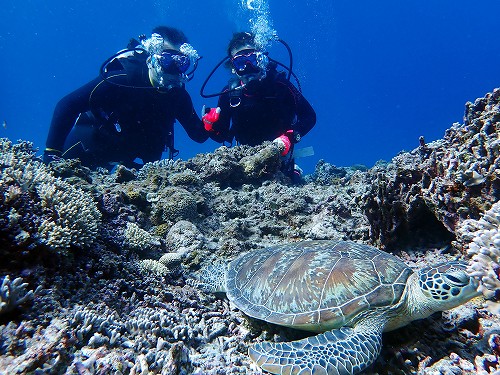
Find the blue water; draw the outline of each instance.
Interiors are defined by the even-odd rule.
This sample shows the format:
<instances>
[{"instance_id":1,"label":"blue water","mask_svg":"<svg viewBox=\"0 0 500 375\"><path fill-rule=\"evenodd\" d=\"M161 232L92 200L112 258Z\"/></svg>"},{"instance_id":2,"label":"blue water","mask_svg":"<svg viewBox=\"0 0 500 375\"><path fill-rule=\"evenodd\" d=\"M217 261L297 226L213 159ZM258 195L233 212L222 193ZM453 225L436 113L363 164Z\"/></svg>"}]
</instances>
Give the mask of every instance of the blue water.
<instances>
[{"instance_id":1,"label":"blue water","mask_svg":"<svg viewBox=\"0 0 500 375\"><path fill-rule=\"evenodd\" d=\"M338 166L357 164L372 165L380 159L388 160L401 151L415 148L421 135L428 141L440 139L453 122L462 122L465 101L474 100L500 85L498 26L500 0L484 0L474 3L463 0L420 1L284 0L268 0L270 26L293 48L294 70L300 78L303 92L317 112L317 125L301 142L302 146L314 146L315 156L301 159L300 164L309 173L320 158ZM202 99L199 90L207 74L224 55L227 43L233 32L249 28L255 14L243 8L240 0L127 1L3 0L0 15L0 122L6 121L6 127L0 127L0 136L33 141L42 150L54 107L60 98L96 76L101 63L113 53L125 47L129 39L143 33L150 34L151 28L162 24L181 28L203 57L194 79L187 85L197 110L204 104L214 106L216 99ZM216 148L218 144L209 140L200 146L186 137L181 126L176 125L176 145L184 159ZM228 77L222 68L207 87L207 92L215 92L223 86ZM287 55L279 43L270 47L271 55L287 64Z\"/></svg>"}]
</instances>

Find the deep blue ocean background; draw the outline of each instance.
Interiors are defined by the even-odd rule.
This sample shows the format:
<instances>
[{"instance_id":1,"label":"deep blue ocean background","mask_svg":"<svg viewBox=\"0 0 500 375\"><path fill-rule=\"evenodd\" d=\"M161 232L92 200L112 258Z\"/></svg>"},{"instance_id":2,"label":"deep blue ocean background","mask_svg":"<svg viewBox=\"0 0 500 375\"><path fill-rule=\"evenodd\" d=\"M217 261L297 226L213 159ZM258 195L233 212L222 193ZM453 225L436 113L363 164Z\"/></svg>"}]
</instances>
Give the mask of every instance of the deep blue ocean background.
<instances>
[{"instance_id":1,"label":"deep blue ocean background","mask_svg":"<svg viewBox=\"0 0 500 375\"><path fill-rule=\"evenodd\" d=\"M389 160L400 151L416 148L421 134L428 141L442 138L445 130L455 122L462 122L465 102L474 100L500 85L500 44L498 35L500 4L498 0L467 1L461 0L426 1L268 0L270 26L292 47L295 73L299 76L304 94L317 112L317 126L301 141L301 146L314 146L315 155L298 161L308 174L320 158L341 167L360 163L371 167L379 159ZM0 119L6 126L0 127L0 137L30 140L42 151L54 107L60 98L96 76L103 61L117 51L125 47L129 39L144 33L149 35L155 25L169 25L182 29L203 58L194 78L187 87L199 112L203 104L214 106L216 99L203 99L198 92L209 71L224 57L227 43L234 31L248 30L255 14L244 7L241 0L121 1L4 0L0 6L0 70L2 77L0 88ZM198 153L213 151L219 145L211 141L199 145L189 139L180 125L176 125L176 145L181 151L179 158L187 159ZM218 92L229 76L222 68L208 84L206 92ZM270 46L270 55L288 65L287 53L280 44Z\"/></svg>"}]
</instances>

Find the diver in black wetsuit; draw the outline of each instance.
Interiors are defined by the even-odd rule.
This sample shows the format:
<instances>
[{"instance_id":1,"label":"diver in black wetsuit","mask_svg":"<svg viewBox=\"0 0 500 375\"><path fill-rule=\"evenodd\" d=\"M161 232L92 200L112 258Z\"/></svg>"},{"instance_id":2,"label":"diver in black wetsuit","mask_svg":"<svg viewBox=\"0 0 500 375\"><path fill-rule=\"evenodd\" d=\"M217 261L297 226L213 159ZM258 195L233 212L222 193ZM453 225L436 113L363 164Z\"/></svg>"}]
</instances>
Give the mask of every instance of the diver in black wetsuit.
<instances>
[{"instance_id":1,"label":"diver in black wetsuit","mask_svg":"<svg viewBox=\"0 0 500 375\"><path fill-rule=\"evenodd\" d=\"M232 69L234 76L220 94L218 102L218 107L206 109L202 118L205 128L209 132L212 139L222 143L227 142L232 143L233 138L239 144L244 144L254 146L266 141L273 141L283 144L284 172L294 179L300 176L300 169L296 168L293 158L293 145L312 129L316 122L316 115L314 110L302 94L290 81L284 72L277 72L277 62L269 58L265 52L258 48L253 34L246 32L241 32L233 35L227 50L228 56L226 66ZM205 97L211 97L219 94L207 95L201 95Z\"/></svg>"},{"instance_id":2,"label":"diver in black wetsuit","mask_svg":"<svg viewBox=\"0 0 500 375\"><path fill-rule=\"evenodd\" d=\"M110 58L102 67L100 76L60 100L55 109L47 140L43 158L45 162L50 162L54 157L79 158L83 164L93 168L98 166L110 168L117 162L129 167L139 167L135 159L141 159L143 163L159 160L164 150L169 149L171 158L179 151L174 149L173 136L175 119L181 124L191 139L199 143L206 141L208 137L202 122L194 110L191 98L183 86L192 76L199 58L196 52L188 43L186 36L181 31L169 27L161 26L154 28L151 38L141 37L140 42L132 39L127 50L122 51ZM194 68L188 72L190 66Z\"/></svg>"}]
</instances>

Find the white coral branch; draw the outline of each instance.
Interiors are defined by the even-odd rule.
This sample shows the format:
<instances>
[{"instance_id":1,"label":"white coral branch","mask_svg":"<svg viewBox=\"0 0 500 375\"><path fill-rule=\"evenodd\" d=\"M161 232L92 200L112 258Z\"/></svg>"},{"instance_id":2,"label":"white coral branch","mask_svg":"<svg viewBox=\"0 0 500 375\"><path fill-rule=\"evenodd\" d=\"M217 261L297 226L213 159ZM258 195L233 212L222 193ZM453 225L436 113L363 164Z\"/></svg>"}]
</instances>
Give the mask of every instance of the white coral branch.
<instances>
[{"instance_id":1,"label":"white coral branch","mask_svg":"<svg viewBox=\"0 0 500 375\"><path fill-rule=\"evenodd\" d=\"M0 314L5 313L11 311L18 306L31 299L34 297L34 292L31 290L27 291L26 288L28 285L28 283L23 283L22 278L18 277L11 281L8 275L4 277L2 284L0 288Z\"/></svg>"}]
</instances>

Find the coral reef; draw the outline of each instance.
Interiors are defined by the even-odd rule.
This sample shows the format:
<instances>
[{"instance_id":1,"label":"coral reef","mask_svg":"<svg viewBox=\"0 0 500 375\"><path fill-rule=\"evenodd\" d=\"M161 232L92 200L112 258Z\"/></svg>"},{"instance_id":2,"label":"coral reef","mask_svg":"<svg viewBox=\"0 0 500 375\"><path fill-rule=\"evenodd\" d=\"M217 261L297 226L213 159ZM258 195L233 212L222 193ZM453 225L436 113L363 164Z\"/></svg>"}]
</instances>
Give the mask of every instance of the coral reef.
<instances>
[{"instance_id":1,"label":"coral reef","mask_svg":"<svg viewBox=\"0 0 500 375\"><path fill-rule=\"evenodd\" d=\"M443 139L427 144L421 140L419 147L410 152L402 153L394 158L385 168L375 168L370 172L374 179L372 183L373 189L366 203L366 208L372 230L371 239L385 246L394 243L394 237L401 236L402 231L408 233L408 227L414 230L416 221L422 222L422 217L427 217L432 224L441 231L445 230L452 234L460 223L467 219L477 219L499 199L500 189L500 179L498 171L500 163L500 142L498 138L500 109L500 89L496 89L482 98L478 99L473 103L467 103L464 124L455 124L446 131ZM427 232L430 228L421 228Z\"/></svg>"},{"instance_id":2,"label":"coral reef","mask_svg":"<svg viewBox=\"0 0 500 375\"><path fill-rule=\"evenodd\" d=\"M0 373L103 374L263 374L247 357L248 346L257 340L283 341L303 337L307 334L247 318L227 302L196 287L195 274L217 263L226 263L240 253L268 245L310 239L346 239L376 245L399 256L412 267L453 259L470 259L470 272L480 280L483 293L497 304L499 283L498 259L500 131L500 90L496 90L467 105L463 124L453 124L441 139L427 144L422 136L416 143L416 148L369 168L361 166L338 167L322 159L313 173L296 186L280 172L281 159L276 145L224 147L188 160L150 162L138 171L118 167L113 173L100 169L91 172L76 160L61 160L45 166L38 159L31 143L0 140L0 275L5 275L0 293ZM365 373L432 374L444 373L483 374L500 372L500 320L480 298L459 308L384 334L384 346L378 361Z\"/></svg>"}]
</instances>

